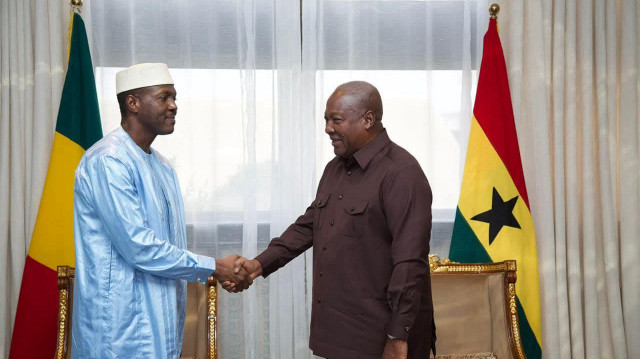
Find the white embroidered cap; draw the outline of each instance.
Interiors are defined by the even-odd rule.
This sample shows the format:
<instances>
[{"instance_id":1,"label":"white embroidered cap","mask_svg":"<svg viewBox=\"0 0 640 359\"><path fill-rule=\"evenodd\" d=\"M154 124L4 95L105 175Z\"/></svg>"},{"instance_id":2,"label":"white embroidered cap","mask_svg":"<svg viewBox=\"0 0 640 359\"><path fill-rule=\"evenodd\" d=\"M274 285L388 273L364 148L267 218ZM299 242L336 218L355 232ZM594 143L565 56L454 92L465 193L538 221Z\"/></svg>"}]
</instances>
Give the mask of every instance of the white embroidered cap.
<instances>
[{"instance_id":1,"label":"white embroidered cap","mask_svg":"<svg viewBox=\"0 0 640 359\"><path fill-rule=\"evenodd\" d=\"M169 72L168 67L165 63L141 63L120 71L116 75L116 92L117 94L134 89L157 85L174 84L174 82Z\"/></svg>"}]
</instances>

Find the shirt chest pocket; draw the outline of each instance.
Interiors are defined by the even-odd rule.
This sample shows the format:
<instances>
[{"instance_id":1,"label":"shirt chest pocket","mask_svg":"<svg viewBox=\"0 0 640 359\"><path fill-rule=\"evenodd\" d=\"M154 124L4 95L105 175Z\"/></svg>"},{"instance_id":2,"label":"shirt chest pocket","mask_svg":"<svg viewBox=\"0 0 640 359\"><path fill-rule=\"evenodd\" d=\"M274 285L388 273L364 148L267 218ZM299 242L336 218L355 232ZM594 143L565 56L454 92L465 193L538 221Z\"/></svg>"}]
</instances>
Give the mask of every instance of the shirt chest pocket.
<instances>
[{"instance_id":1,"label":"shirt chest pocket","mask_svg":"<svg viewBox=\"0 0 640 359\"><path fill-rule=\"evenodd\" d=\"M313 205L314 207L314 228L321 228L323 224L327 209L326 206L330 196L330 193L318 193L317 197Z\"/></svg>"},{"instance_id":2,"label":"shirt chest pocket","mask_svg":"<svg viewBox=\"0 0 640 359\"><path fill-rule=\"evenodd\" d=\"M354 198L344 198L341 205L343 211L339 211L339 230L341 234L351 237L357 237L362 234L367 223L366 218L367 214L366 211L368 204L368 201Z\"/></svg>"}]
</instances>

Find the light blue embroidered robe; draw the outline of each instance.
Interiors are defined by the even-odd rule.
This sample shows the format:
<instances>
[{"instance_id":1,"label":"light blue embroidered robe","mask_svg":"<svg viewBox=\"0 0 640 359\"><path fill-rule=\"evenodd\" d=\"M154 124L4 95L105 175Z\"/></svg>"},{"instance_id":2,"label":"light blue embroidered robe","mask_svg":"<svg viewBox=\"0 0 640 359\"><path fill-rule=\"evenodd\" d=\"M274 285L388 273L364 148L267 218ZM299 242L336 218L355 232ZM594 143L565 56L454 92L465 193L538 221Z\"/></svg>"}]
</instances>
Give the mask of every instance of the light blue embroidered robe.
<instances>
[{"instance_id":1,"label":"light blue embroidered robe","mask_svg":"<svg viewBox=\"0 0 640 359\"><path fill-rule=\"evenodd\" d=\"M151 154L145 153L120 126L86 151L76 171L75 183L74 216L76 267L74 290L72 340L72 354L74 358L179 358L182 343L186 300L186 281L204 281L215 269L215 259L187 251L183 204L176 174L167 160L151 148Z\"/></svg>"}]
</instances>

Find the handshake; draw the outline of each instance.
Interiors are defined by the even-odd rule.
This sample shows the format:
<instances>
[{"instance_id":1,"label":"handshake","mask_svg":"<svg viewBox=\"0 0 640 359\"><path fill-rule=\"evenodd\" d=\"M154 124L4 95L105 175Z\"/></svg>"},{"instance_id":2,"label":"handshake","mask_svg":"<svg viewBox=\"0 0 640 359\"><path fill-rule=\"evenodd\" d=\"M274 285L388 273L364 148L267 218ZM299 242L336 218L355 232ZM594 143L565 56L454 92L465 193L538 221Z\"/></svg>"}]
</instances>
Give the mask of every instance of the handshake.
<instances>
[{"instance_id":1,"label":"handshake","mask_svg":"<svg viewBox=\"0 0 640 359\"><path fill-rule=\"evenodd\" d=\"M260 263L256 260L249 260L236 254L220 259L216 259L216 269L213 275L221 284L223 288L229 292L234 293L241 292L250 286L255 278L262 274L262 268Z\"/></svg>"}]
</instances>

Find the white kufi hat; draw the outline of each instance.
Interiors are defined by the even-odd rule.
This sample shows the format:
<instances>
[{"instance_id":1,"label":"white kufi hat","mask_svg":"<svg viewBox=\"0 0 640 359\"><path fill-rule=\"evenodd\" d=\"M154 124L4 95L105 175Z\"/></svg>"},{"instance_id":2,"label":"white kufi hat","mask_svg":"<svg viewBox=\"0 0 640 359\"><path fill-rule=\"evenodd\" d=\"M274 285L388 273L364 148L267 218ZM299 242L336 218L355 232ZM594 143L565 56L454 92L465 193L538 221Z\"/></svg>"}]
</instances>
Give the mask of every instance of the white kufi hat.
<instances>
[{"instance_id":1,"label":"white kufi hat","mask_svg":"<svg viewBox=\"0 0 640 359\"><path fill-rule=\"evenodd\" d=\"M169 72L168 67L165 63L141 63L120 71L116 75L116 93L119 94L134 89L157 85L174 84L174 82Z\"/></svg>"}]
</instances>

